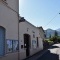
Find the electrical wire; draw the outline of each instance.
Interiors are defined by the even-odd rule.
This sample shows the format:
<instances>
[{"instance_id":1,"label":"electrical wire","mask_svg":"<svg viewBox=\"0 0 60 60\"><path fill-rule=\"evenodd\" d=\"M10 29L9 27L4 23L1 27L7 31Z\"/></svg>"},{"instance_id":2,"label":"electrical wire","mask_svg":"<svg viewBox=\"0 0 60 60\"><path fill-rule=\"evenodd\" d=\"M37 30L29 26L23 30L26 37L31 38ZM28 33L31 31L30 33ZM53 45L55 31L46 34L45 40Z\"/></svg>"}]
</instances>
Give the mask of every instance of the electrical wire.
<instances>
[{"instance_id":1,"label":"electrical wire","mask_svg":"<svg viewBox=\"0 0 60 60\"><path fill-rule=\"evenodd\" d=\"M51 23L54 19L54 17L55 19L57 15L60 14L60 12L59 14L60 10L48 23L43 27L45 27Z\"/></svg>"}]
</instances>

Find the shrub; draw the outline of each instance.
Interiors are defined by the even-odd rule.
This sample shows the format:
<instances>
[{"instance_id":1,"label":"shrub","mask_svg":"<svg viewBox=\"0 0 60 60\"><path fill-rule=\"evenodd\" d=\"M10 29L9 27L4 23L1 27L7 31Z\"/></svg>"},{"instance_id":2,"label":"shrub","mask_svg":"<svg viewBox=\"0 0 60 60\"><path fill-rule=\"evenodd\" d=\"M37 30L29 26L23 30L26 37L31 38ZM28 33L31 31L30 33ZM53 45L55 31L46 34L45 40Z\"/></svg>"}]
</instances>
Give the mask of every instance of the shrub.
<instances>
[{"instance_id":1,"label":"shrub","mask_svg":"<svg viewBox=\"0 0 60 60\"><path fill-rule=\"evenodd\" d=\"M44 40L44 45L43 43L44 47L44 48L48 48L49 46L53 44L53 41L52 41L48 39Z\"/></svg>"}]
</instances>

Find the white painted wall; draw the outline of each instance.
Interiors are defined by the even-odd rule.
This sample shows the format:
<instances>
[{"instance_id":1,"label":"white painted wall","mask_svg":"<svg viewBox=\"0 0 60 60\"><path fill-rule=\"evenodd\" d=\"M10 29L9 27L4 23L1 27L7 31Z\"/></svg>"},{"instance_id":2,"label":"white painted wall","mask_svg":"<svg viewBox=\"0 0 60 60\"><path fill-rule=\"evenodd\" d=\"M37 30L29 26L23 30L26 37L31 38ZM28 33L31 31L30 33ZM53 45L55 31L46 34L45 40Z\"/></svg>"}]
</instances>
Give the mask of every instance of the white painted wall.
<instances>
[{"instance_id":1,"label":"white painted wall","mask_svg":"<svg viewBox=\"0 0 60 60\"><path fill-rule=\"evenodd\" d=\"M42 39L45 40L45 34L43 30L41 29L43 28L39 28L40 34Z\"/></svg>"},{"instance_id":2,"label":"white painted wall","mask_svg":"<svg viewBox=\"0 0 60 60\"><path fill-rule=\"evenodd\" d=\"M7 0L8 5L13 9L19 13L19 0Z\"/></svg>"},{"instance_id":3,"label":"white painted wall","mask_svg":"<svg viewBox=\"0 0 60 60\"><path fill-rule=\"evenodd\" d=\"M6 35L6 39L11 39L11 40L18 40L18 16L16 12L19 12L19 9L18 6L19 4L18 4L18 0L6 0L7 1L7 4L3 2L0 0L0 26L3 26L6 29L6 32L5 35ZM15 53L9 53L9 54L5 54L5 56L4 57L0 58L0 60L18 60L18 52L15 52ZM5 44L5 48L7 44ZM12 11L15 10L16 12ZM10 7L10 8L7 7ZM10 9L10 8L12 8ZM12 9L14 9L12 10ZM7 42L7 41L6 41ZM7 49L6 50L7 50Z\"/></svg>"},{"instance_id":4,"label":"white painted wall","mask_svg":"<svg viewBox=\"0 0 60 60\"><path fill-rule=\"evenodd\" d=\"M32 55L37 52L43 49L43 46L42 39L39 34L39 29L38 29L29 23L27 22L20 22L19 27L19 34L20 46L20 52L21 56L20 54L21 58L21 59L26 58L26 49L22 48L24 49L21 49L21 45L24 45L24 38L23 34L27 33L28 34L31 36L31 44L30 51L30 55ZM38 39L39 43L39 47L36 46L36 48L33 48L32 45L32 40L33 40L37 41L36 37L40 37ZM33 34L32 31L36 32L35 33L35 38L33 38ZM27 28L29 28L28 30L27 32ZM37 45L37 44L36 43L36 45Z\"/></svg>"},{"instance_id":5,"label":"white painted wall","mask_svg":"<svg viewBox=\"0 0 60 60\"><path fill-rule=\"evenodd\" d=\"M9 5L9 6L13 4L13 6L11 6L14 9L14 7L16 7L15 9L18 11L18 9L17 8L18 6L17 7L18 3L16 2L17 0L7 0L7 2L8 4L5 5L5 4L2 3L2 2L0 2L0 26L3 26L6 29L6 39L14 39L17 40L18 39L18 16L16 12L13 11L10 9L6 5ZM10 1L12 1L10 2ZM15 3L17 3L15 4ZM12 3L11 3L12 2ZM17 5L16 4L17 4Z\"/></svg>"}]
</instances>

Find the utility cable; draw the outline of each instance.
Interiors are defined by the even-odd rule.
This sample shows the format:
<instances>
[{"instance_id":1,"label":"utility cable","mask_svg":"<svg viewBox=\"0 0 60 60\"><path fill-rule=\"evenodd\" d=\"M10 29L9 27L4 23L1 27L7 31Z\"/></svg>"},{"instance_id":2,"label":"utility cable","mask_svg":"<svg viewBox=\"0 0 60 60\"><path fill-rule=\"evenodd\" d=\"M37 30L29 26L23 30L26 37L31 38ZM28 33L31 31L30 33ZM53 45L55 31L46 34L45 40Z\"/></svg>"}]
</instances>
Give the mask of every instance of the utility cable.
<instances>
[{"instance_id":1,"label":"utility cable","mask_svg":"<svg viewBox=\"0 0 60 60\"><path fill-rule=\"evenodd\" d=\"M58 15L60 11L48 22L44 27L45 27L50 24L53 19L54 21L54 18Z\"/></svg>"}]
</instances>

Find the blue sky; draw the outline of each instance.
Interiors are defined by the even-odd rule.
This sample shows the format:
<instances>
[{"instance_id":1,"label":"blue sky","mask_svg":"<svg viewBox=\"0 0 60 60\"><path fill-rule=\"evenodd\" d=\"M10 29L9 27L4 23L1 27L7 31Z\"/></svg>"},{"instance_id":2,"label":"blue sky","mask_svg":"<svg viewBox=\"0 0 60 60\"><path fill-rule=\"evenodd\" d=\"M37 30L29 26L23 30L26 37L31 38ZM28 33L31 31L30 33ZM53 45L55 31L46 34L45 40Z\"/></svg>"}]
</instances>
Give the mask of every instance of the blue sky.
<instances>
[{"instance_id":1,"label":"blue sky","mask_svg":"<svg viewBox=\"0 0 60 60\"><path fill-rule=\"evenodd\" d=\"M19 1L19 14L20 14L20 16L24 17L28 21L34 25L36 26L42 26L44 29L48 29L48 28L54 29L54 30L60 28L60 15L59 12L60 12L60 0L21 0ZM50 23L49 23L50 20L52 20ZM56 15L57 14L57 15ZM54 17L55 17L55 18ZM54 18L54 19L53 18ZM53 19L53 20L52 19ZM49 24L48 24L49 23ZM47 25L48 24L48 25Z\"/></svg>"}]
</instances>

